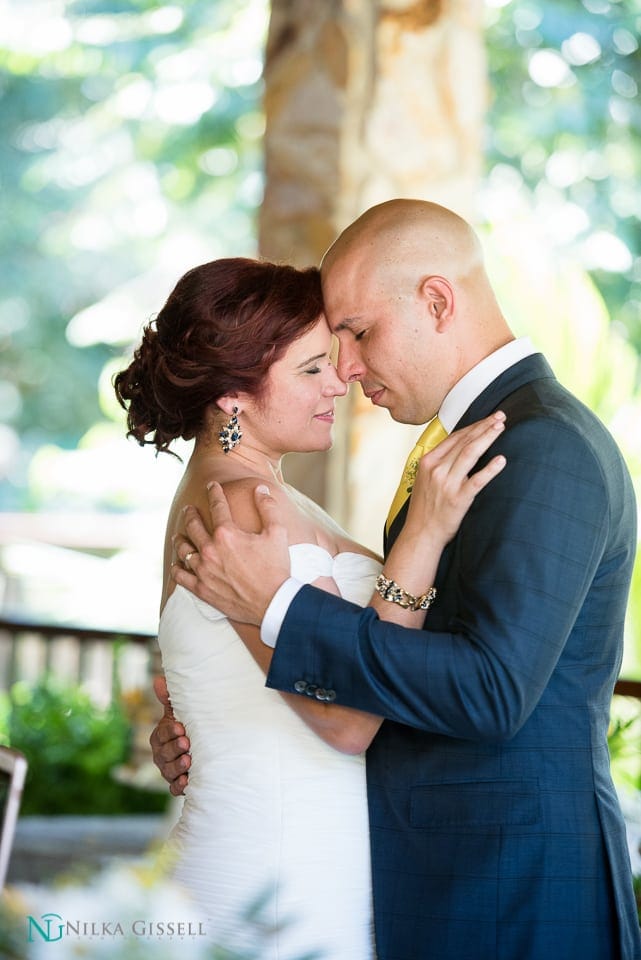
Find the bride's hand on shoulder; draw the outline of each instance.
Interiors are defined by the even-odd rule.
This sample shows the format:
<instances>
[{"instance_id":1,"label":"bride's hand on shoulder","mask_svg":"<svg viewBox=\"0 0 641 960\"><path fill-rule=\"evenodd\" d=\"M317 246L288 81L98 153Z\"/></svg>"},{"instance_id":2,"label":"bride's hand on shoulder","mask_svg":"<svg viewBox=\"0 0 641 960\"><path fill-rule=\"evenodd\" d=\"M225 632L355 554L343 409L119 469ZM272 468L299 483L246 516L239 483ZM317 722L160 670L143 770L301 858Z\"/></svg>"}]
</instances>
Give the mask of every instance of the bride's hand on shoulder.
<instances>
[{"instance_id":1,"label":"bride's hand on shoulder","mask_svg":"<svg viewBox=\"0 0 641 960\"><path fill-rule=\"evenodd\" d=\"M471 473L478 462L505 429L505 414L500 411L461 430L456 430L420 460L411 497L405 529L409 536L420 537L427 533L432 541L437 540L444 546L454 537L465 515L477 495L507 464L503 455L494 456L481 470Z\"/></svg>"}]
</instances>

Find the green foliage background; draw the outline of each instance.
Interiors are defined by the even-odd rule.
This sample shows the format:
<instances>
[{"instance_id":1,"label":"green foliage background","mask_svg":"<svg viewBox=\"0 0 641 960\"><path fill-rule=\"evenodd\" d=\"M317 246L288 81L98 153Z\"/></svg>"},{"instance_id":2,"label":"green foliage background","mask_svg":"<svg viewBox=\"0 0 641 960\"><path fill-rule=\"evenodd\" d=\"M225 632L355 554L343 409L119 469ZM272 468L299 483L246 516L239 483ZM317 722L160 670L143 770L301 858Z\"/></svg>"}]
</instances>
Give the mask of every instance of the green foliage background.
<instances>
[{"instance_id":1,"label":"green foliage background","mask_svg":"<svg viewBox=\"0 0 641 960\"><path fill-rule=\"evenodd\" d=\"M105 709L99 708L80 686L63 684L50 676L34 686L21 682L15 683L9 694L3 694L0 706L0 742L9 743L24 754L29 764L21 810L22 815L93 814L116 814L161 811L167 807L169 793L137 790L116 780L112 770L128 760L131 734L129 722L117 698Z\"/></svg>"},{"instance_id":2,"label":"green foliage background","mask_svg":"<svg viewBox=\"0 0 641 960\"><path fill-rule=\"evenodd\" d=\"M574 261L584 264L607 303L612 318L636 350L641 353L641 194L638 187L641 170L641 57L638 38L641 33L641 3L637 0L529 0L504 3L488 3L487 46L493 99L487 125L487 162L489 179L498 178L509 168L513 185L530 193L540 222L550 219L548 241L571 252Z\"/></svg>"}]
</instances>

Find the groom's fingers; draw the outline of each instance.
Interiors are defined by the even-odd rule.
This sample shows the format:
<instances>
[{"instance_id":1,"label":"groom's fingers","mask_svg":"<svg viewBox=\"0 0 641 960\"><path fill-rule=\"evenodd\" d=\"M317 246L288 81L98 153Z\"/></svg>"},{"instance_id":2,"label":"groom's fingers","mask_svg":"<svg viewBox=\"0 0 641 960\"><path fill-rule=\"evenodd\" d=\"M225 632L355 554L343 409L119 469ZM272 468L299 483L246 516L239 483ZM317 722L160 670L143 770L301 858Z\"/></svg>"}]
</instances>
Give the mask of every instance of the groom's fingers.
<instances>
[{"instance_id":1,"label":"groom's fingers","mask_svg":"<svg viewBox=\"0 0 641 960\"><path fill-rule=\"evenodd\" d=\"M210 535L204 524L201 516L199 512L194 506L188 505L183 510L182 523L188 539L190 541L189 550L180 552L176 546L176 551L180 560L184 561L184 553L191 551L200 552L210 540Z\"/></svg>"},{"instance_id":2,"label":"groom's fingers","mask_svg":"<svg viewBox=\"0 0 641 960\"><path fill-rule=\"evenodd\" d=\"M280 524L280 515L278 505L275 499L271 494L268 486L264 484L259 484L254 491L254 498L256 506L260 518L262 530L266 530Z\"/></svg>"},{"instance_id":3,"label":"groom's fingers","mask_svg":"<svg viewBox=\"0 0 641 960\"><path fill-rule=\"evenodd\" d=\"M189 558L189 563L197 559L194 547L188 540L181 535L176 535L173 539L174 552L179 562L172 562L170 569L170 575L174 581L191 591L195 593L195 587L197 583L197 579L192 570L185 568L185 558L191 553L194 555Z\"/></svg>"},{"instance_id":4,"label":"groom's fingers","mask_svg":"<svg viewBox=\"0 0 641 960\"><path fill-rule=\"evenodd\" d=\"M177 558L177 562L172 562L170 569L170 575L175 582L185 587L193 592L197 581L194 571L194 567L198 561L200 555L194 544L181 534L176 534L172 539L174 556Z\"/></svg>"},{"instance_id":5,"label":"groom's fingers","mask_svg":"<svg viewBox=\"0 0 641 960\"><path fill-rule=\"evenodd\" d=\"M186 554L190 551L194 551L195 547L188 539L178 532L172 537L173 550L175 557L183 563Z\"/></svg>"},{"instance_id":6,"label":"groom's fingers","mask_svg":"<svg viewBox=\"0 0 641 960\"><path fill-rule=\"evenodd\" d=\"M207 484L207 493L209 509L213 530L227 523L232 523L232 518L228 502L221 485L217 481L212 481ZM198 546L197 541L193 542Z\"/></svg>"}]
</instances>

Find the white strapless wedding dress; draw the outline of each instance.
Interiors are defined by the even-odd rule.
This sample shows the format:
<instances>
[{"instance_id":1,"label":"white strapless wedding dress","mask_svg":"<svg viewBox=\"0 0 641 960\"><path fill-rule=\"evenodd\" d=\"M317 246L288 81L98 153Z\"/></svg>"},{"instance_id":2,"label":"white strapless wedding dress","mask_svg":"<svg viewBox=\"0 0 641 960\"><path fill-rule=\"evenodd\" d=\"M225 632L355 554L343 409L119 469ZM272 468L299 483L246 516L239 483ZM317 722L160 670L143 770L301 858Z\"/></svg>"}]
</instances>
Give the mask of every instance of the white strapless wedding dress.
<instances>
[{"instance_id":1,"label":"white strapless wedding dress","mask_svg":"<svg viewBox=\"0 0 641 960\"><path fill-rule=\"evenodd\" d=\"M370 960L374 957L369 843L364 755L343 755L316 736L274 690L266 688L263 674L226 618L221 613L178 586L167 602L160 621L159 644L175 716L184 723L191 742L192 764L182 813L166 844L174 876L189 888L216 942L239 950L260 947L259 960L293 960L301 956L340 960ZM307 583L321 576L332 576L344 597L360 604L368 603L380 564L355 552L333 556L314 544L298 544L290 548L292 575ZM258 920L247 920L247 909L261 901Z\"/></svg>"}]
</instances>

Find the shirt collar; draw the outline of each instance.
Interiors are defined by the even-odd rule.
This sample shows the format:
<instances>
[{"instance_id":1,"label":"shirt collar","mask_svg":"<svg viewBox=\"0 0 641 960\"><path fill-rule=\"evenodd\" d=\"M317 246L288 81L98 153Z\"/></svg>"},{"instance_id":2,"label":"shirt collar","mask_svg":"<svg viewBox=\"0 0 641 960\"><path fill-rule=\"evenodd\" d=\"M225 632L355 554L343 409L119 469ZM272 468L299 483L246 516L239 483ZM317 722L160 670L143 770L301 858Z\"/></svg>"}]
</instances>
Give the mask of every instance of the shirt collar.
<instances>
[{"instance_id":1,"label":"shirt collar","mask_svg":"<svg viewBox=\"0 0 641 960\"><path fill-rule=\"evenodd\" d=\"M446 430L450 433L474 400L501 374L521 360L537 352L529 337L522 337L511 341L482 360L463 376L447 394L438 413L439 418Z\"/></svg>"}]
</instances>

